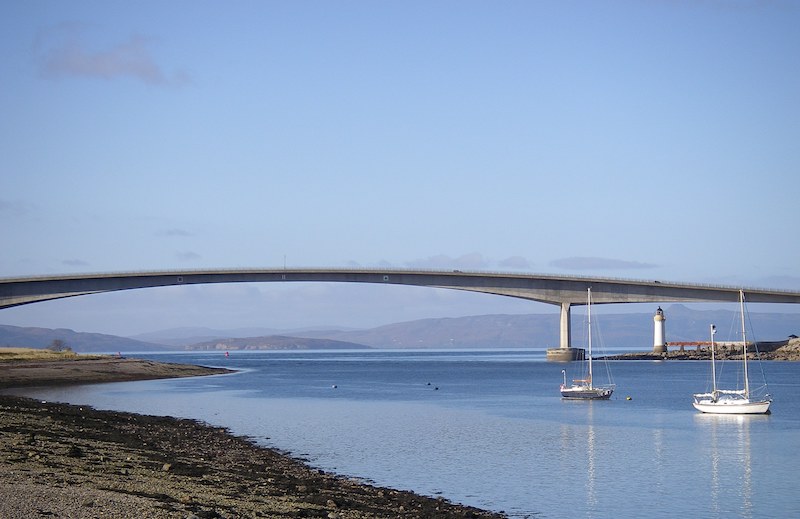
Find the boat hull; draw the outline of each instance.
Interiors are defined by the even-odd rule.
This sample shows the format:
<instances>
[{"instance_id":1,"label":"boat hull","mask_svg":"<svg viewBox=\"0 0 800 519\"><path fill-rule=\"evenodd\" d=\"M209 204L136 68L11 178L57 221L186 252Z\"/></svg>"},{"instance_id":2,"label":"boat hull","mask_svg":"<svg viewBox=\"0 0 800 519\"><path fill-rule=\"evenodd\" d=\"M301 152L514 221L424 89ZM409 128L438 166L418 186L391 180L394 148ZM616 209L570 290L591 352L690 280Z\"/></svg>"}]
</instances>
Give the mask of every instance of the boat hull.
<instances>
[{"instance_id":1,"label":"boat hull","mask_svg":"<svg viewBox=\"0 0 800 519\"><path fill-rule=\"evenodd\" d=\"M758 401L754 402L747 400L737 400L729 401L721 400L716 402L710 401L700 401L693 402L694 408L701 412L711 414L768 414L771 401Z\"/></svg>"},{"instance_id":2,"label":"boat hull","mask_svg":"<svg viewBox=\"0 0 800 519\"><path fill-rule=\"evenodd\" d=\"M587 388L589 387L571 387L569 388L561 387L561 395L563 399L584 400L606 400L610 398L613 392L613 388L603 387Z\"/></svg>"}]
</instances>

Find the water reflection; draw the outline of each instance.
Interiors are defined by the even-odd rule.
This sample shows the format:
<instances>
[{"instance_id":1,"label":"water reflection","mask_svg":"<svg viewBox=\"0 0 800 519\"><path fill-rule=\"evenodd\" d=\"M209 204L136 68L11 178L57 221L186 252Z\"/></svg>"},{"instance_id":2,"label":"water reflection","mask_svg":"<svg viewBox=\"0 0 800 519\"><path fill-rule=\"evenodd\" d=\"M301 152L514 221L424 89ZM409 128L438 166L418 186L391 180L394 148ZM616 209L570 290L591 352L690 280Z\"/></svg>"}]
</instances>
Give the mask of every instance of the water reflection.
<instances>
[{"instance_id":1,"label":"water reflection","mask_svg":"<svg viewBox=\"0 0 800 519\"><path fill-rule=\"evenodd\" d=\"M587 497L587 506L589 510L596 510L598 502L595 490L595 484L597 475L595 468L596 458L595 460L596 441L594 425L594 402L588 402L587 416L587 434L586 438L587 466L587 481L586 485Z\"/></svg>"},{"instance_id":2,"label":"water reflection","mask_svg":"<svg viewBox=\"0 0 800 519\"><path fill-rule=\"evenodd\" d=\"M652 452L653 456L652 465L653 469L648 476L653 483L658 488L662 488L665 483L663 474L664 474L663 468L665 465L665 453L666 449L665 444L665 433L663 429L653 429L652 434ZM653 481L655 477L657 480Z\"/></svg>"},{"instance_id":3,"label":"water reflection","mask_svg":"<svg viewBox=\"0 0 800 519\"><path fill-rule=\"evenodd\" d=\"M750 425L756 421L769 420L768 416L758 415L728 415L696 414L693 418L708 442L710 457L710 482L709 486L710 498L710 509L715 517L724 517L734 513L740 517L753 517L753 480Z\"/></svg>"},{"instance_id":4,"label":"water reflection","mask_svg":"<svg viewBox=\"0 0 800 519\"><path fill-rule=\"evenodd\" d=\"M580 412L585 418L585 425L565 424L560 425L560 433L562 469L561 481L565 483L570 493L574 494L573 498L578 497L576 504L581 502L579 491L582 486L586 495L581 504L586 513L586 517L593 517L599 507L598 480L602 477L601 473L599 445L602 440L595 427L594 420L595 404L607 405L607 402L597 403L590 401L563 401L564 405L573 405L581 408Z\"/></svg>"}]
</instances>

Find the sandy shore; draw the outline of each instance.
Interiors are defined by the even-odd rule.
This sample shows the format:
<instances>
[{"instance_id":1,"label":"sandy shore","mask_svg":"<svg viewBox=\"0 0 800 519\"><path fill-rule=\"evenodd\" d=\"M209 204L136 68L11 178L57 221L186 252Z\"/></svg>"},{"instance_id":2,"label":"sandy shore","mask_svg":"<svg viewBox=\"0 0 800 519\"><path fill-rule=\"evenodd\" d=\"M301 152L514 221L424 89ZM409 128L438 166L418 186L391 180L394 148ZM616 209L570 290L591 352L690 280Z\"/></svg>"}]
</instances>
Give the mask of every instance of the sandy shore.
<instances>
[{"instance_id":1,"label":"sandy shore","mask_svg":"<svg viewBox=\"0 0 800 519\"><path fill-rule=\"evenodd\" d=\"M278 451L257 446L245 438L234 436L229 431L190 420L123 413L0 395L0 518L66 517L75 518L257 518L261 517L384 518L433 518L506 517L498 514L408 492L376 487L316 470ZM0 362L0 387L99 382L219 373L216 369L109 358L97 360L67 360L43 366L41 362Z\"/></svg>"},{"instance_id":2,"label":"sandy shore","mask_svg":"<svg viewBox=\"0 0 800 519\"><path fill-rule=\"evenodd\" d=\"M58 361L48 360L0 362L0 388L46 385L80 384L184 377L232 373L229 369L179 364L152 362L148 360L107 357L78 358Z\"/></svg>"}]
</instances>

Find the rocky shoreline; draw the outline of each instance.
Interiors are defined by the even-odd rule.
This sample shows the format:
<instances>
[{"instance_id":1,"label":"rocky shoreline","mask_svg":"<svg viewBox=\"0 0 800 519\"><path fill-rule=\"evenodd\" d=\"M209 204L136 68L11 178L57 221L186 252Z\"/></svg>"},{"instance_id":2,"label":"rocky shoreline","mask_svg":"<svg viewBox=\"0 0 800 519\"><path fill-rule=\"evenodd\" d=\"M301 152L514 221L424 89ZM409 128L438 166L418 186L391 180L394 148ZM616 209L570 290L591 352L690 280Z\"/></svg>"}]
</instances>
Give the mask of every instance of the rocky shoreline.
<instances>
[{"instance_id":1,"label":"rocky shoreline","mask_svg":"<svg viewBox=\"0 0 800 519\"><path fill-rule=\"evenodd\" d=\"M487 511L405 491L383 488L311 468L287 454L258 446L246 438L233 435L228 430L191 420L96 410L90 407L46 402L0 394L0 517L19 518L37 517L124 518L272 518L315 517L333 519L400 518L503 518L506 514ZM191 376L180 365L134 366L112 358L103 363L85 363L86 372L93 372L94 381L131 380L136 369L143 368L142 378L165 378L168 371L178 376ZM65 369L75 371L76 366L28 366L26 385L50 385L53 380L42 377L48 370L63 374ZM22 385L24 366L0 363L0 388ZM58 383L79 381L60 377ZM63 364L87 361L59 361Z\"/></svg>"},{"instance_id":2,"label":"rocky shoreline","mask_svg":"<svg viewBox=\"0 0 800 519\"><path fill-rule=\"evenodd\" d=\"M705 347L691 349L685 348L673 349L665 353L644 352L628 353L599 357L600 359L613 360L711 360L711 354L710 349ZM748 351L748 359L753 359L783 361L800 361L800 339L794 338L787 341L758 344L758 356L751 347ZM718 360L742 359L741 346L734 348L727 346L722 346L716 350L715 355Z\"/></svg>"}]
</instances>

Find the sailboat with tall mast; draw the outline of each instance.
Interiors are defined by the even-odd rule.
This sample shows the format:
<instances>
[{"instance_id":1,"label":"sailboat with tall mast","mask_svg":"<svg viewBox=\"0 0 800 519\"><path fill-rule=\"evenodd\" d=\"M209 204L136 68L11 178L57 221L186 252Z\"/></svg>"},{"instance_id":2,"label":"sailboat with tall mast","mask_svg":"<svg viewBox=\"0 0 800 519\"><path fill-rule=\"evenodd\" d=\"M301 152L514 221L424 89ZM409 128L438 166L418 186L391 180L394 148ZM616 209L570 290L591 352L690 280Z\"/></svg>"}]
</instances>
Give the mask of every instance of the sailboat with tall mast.
<instances>
[{"instance_id":1,"label":"sailboat with tall mast","mask_svg":"<svg viewBox=\"0 0 800 519\"><path fill-rule=\"evenodd\" d=\"M741 319L743 379L744 388L740 389L719 389L717 383L714 335L716 331L715 326L711 324L711 344L712 392L694 394L693 406L700 412L712 414L768 414L772 398L768 394L761 398L755 397L751 392L748 369L747 346L744 305L744 292L740 289L739 296Z\"/></svg>"},{"instance_id":2,"label":"sailboat with tall mast","mask_svg":"<svg viewBox=\"0 0 800 519\"><path fill-rule=\"evenodd\" d=\"M586 376L581 379L574 379L571 385L567 386L566 370L562 370L563 382L560 387L561 396L566 399L587 400L602 400L609 399L615 389L615 385L610 383L605 385L593 385L592 334L591 307L591 286L587 290L587 303L588 339L587 344L588 348L588 359Z\"/></svg>"}]
</instances>

